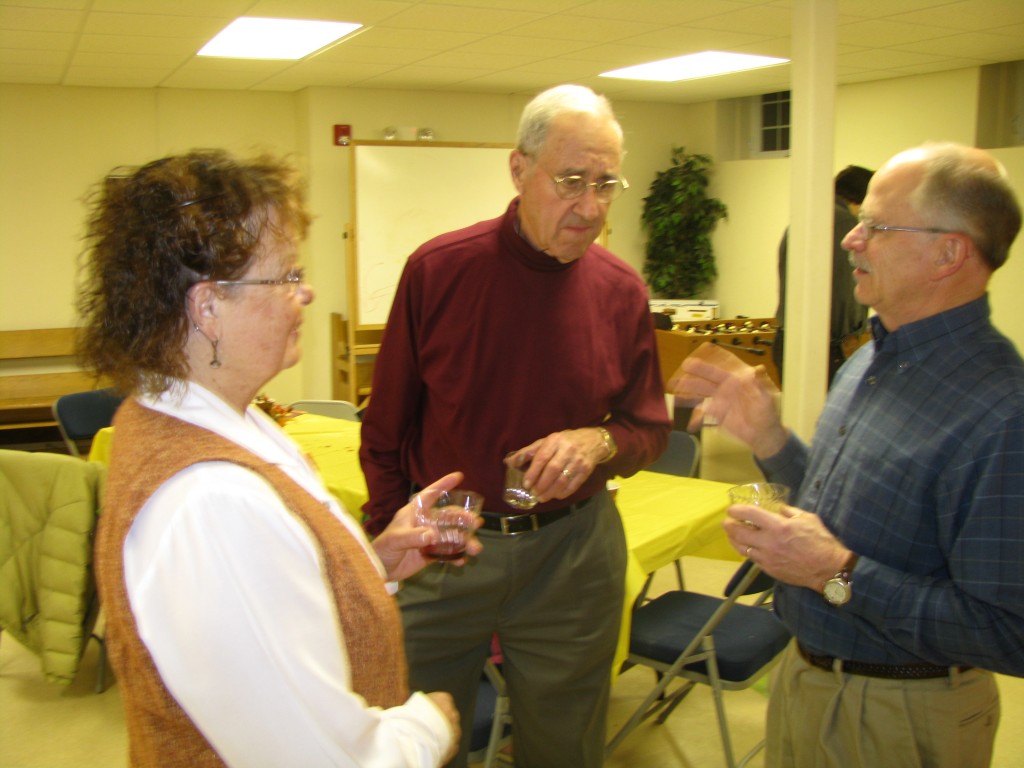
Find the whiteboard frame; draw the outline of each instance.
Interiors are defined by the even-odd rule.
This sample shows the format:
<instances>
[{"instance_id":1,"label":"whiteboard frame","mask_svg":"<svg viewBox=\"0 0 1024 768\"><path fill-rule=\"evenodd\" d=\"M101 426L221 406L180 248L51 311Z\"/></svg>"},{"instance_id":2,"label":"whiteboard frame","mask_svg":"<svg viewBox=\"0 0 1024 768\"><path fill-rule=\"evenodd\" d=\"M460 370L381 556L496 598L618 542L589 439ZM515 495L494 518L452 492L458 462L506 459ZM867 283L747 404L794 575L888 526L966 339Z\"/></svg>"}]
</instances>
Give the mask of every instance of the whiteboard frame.
<instances>
[{"instance_id":1,"label":"whiteboard frame","mask_svg":"<svg viewBox=\"0 0 1024 768\"><path fill-rule=\"evenodd\" d=\"M515 148L515 144L495 143L431 142L415 141L354 141L348 146L353 150L349 167L349 181L350 219L346 232L347 246L346 263L350 332L361 331L377 331L384 327L384 323L363 323L362 289L360 265L360 203L371 205L376 203L367 200L376 190L359 189L360 172L359 147L417 148L426 151L439 148L472 150L476 149L499 150L509 153ZM432 232L414 236L415 245L406 252L394 256L404 261L416 247L432 237L462 226L470 226L478 221L500 216L516 193L510 174L506 169L508 193L500 207L488 212L485 216L469 214L456 225L444 227L442 232ZM472 187L468 183L459 189L460 194L470 194ZM385 315L391 310L390 301Z\"/></svg>"}]
</instances>

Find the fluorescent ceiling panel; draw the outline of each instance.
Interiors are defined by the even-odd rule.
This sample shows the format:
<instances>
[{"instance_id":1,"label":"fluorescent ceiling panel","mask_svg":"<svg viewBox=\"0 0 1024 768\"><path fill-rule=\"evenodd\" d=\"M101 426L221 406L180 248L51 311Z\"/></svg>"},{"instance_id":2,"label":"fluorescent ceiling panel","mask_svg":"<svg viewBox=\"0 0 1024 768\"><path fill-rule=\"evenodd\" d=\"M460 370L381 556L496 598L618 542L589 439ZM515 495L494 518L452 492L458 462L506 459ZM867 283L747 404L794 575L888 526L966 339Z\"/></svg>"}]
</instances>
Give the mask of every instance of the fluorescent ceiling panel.
<instances>
[{"instance_id":1,"label":"fluorescent ceiling panel","mask_svg":"<svg viewBox=\"0 0 1024 768\"><path fill-rule=\"evenodd\" d=\"M789 59L714 51L704 52L628 67L603 73L599 76L613 78L667 82L704 78L787 63Z\"/></svg>"},{"instance_id":2,"label":"fluorescent ceiling panel","mask_svg":"<svg viewBox=\"0 0 1024 768\"><path fill-rule=\"evenodd\" d=\"M201 56L258 59L275 59L296 60L322 48L361 27L361 24L323 21L250 17L241 17L232 22L213 38L197 53Z\"/></svg>"}]
</instances>

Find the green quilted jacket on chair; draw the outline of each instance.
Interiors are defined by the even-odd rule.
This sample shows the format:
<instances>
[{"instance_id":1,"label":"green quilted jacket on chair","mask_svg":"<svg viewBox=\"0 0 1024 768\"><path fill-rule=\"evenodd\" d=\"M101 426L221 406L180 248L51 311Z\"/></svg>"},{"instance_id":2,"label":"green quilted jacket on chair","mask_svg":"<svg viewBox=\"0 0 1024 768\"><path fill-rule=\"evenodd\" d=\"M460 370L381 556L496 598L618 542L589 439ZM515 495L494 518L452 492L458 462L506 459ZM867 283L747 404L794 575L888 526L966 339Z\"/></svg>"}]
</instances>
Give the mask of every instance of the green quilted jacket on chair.
<instances>
[{"instance_id":1,"label":"green quilted jacket on chair","mask_svg":"<svg viewBox=\"0 0 1024 768\"><path fill-rule=\"evenodd\" d=\"M95 611L95 586L91 568L93 539L106 469L102 465L63 455L0 450L0 627L41 657L43 672L51 682L70 683L75 676Z\"/></svg>"}]
</instances>

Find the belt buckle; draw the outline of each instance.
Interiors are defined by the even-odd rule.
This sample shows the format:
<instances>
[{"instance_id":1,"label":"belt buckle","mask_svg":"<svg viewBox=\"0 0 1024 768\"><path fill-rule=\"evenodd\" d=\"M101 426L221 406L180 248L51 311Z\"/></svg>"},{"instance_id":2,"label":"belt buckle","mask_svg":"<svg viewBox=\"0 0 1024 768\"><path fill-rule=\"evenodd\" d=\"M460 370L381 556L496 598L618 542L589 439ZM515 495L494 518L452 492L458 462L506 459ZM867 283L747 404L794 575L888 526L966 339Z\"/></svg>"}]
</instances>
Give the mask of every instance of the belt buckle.
<instances>
[{"instance_id":1,"label":"belt buckle","mask_svg":"<svg viewBox=\"0 0 1024 768\"><path fill-rule=\"evenodd\" d=\"M539 530L538 517L536 513L532 513L527 515L518 515L508 516L500 518L501 531L502 535L509 536L516 536ZM521 520L525 518L530 519L530 527L526 529L515 531L510 529L510 521L515 520Z\"/></svg>"}]
</instances>

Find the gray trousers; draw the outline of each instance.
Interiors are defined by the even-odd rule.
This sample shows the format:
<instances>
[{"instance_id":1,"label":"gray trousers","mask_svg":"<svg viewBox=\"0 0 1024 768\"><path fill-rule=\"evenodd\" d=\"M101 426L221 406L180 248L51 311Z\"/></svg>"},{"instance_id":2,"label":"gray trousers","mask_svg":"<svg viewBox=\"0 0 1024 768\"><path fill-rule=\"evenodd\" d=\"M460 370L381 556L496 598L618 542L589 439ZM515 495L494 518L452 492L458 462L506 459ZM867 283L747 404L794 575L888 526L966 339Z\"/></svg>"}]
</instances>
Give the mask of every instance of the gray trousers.
<instances>
[{"instance_id":1,"label":"gray trousers","mask_svg":"<svg viewBox=\"0 0 1024 768\"><path fill-rule=\"evenodd\" d=\"M463 745L450 766L465 767L476 694L494 633L499 636L510 697L516 765L522 768L596 768L602 764L613 662L623 609L626 550L621 520L609 494L601 492L567 517L534 532L512 537L484 530L479 533L485 551L463 568L440 563L430 566L405 583L399 592L412 690L451 692L462 716Z\"/></svg>"}]
</instances>

